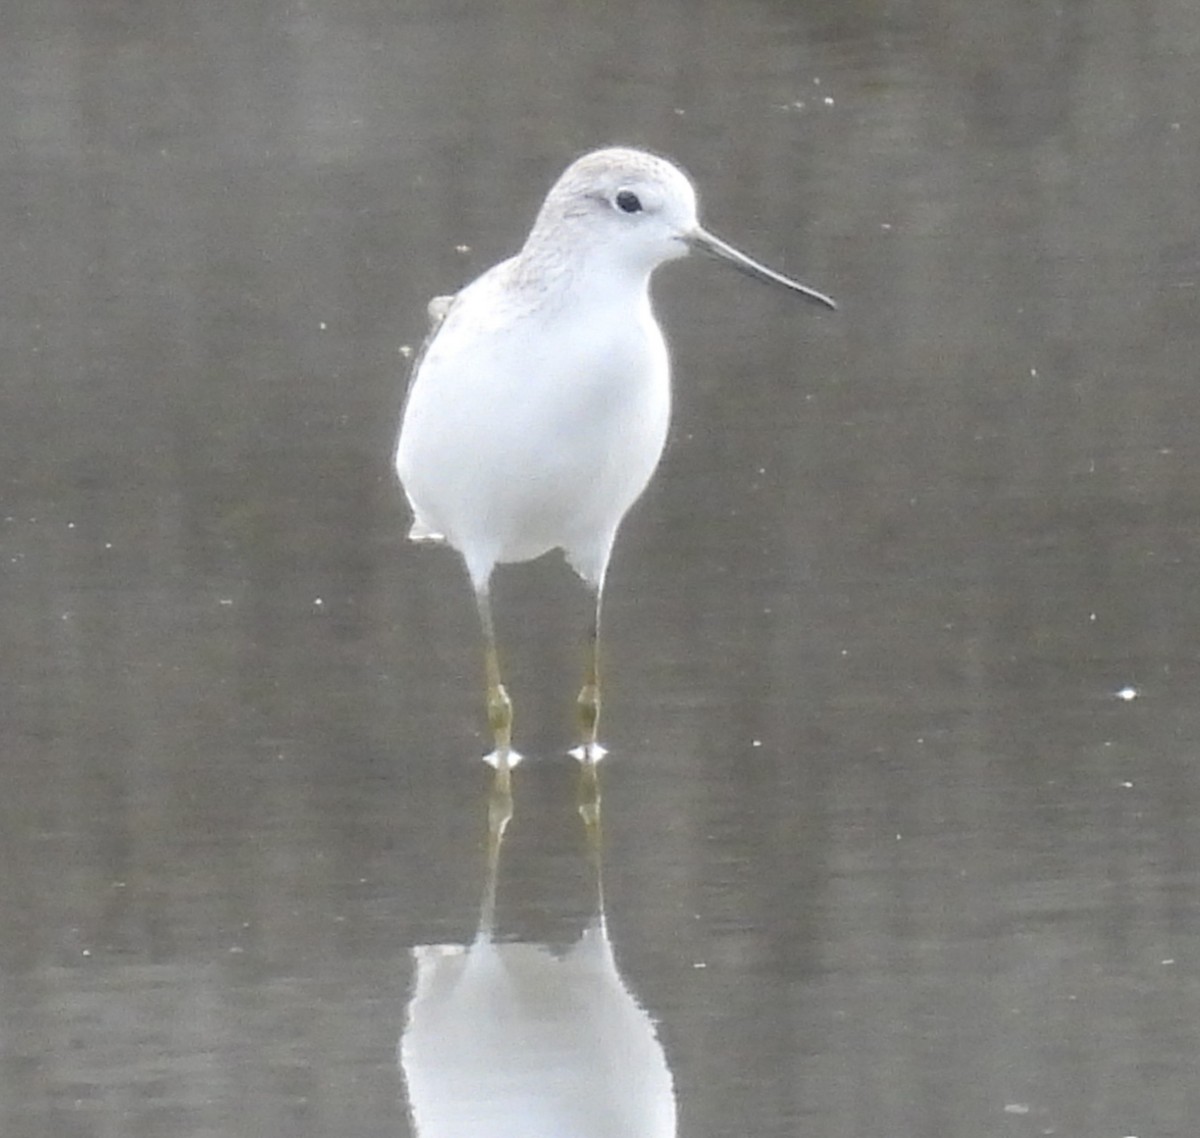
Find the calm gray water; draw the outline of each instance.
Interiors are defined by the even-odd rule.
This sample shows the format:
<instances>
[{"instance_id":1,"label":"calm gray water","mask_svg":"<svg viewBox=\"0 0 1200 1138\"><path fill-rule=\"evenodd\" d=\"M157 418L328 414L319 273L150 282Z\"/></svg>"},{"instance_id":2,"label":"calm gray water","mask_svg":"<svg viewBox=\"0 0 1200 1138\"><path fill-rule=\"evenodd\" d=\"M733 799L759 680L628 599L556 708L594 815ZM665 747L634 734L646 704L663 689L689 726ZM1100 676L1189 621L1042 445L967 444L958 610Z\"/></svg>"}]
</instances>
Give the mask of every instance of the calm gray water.
<instances>
[{"instance_id":1,"label":"calm gray water","mask_svg":"<svg viewBox=\"0 0 1200 1138\"><path fill-rule=\"evenodd\" d=\"M5 13L0 41L0 661L5 679L0 729L0 1132L7 1138L659 1135L715 1136L1192 1138L1200 1118L1200 393L1200 20L1193 0L638 3L26 0ZM478 635L466 577L450 552L413 548L389 460L410 346L424 333L424 306L516 248L552 178L579 152L615 140L672 154L694 174L713 230L843 302L825 316L706 262L668 267L656 287L676 360L676 423L661 473L626 525L610 575L602 900L576 808L570 725L587 597L559 560L503 571L496 587L525 766L490 898Z\"/></svg>"}]
</instances>

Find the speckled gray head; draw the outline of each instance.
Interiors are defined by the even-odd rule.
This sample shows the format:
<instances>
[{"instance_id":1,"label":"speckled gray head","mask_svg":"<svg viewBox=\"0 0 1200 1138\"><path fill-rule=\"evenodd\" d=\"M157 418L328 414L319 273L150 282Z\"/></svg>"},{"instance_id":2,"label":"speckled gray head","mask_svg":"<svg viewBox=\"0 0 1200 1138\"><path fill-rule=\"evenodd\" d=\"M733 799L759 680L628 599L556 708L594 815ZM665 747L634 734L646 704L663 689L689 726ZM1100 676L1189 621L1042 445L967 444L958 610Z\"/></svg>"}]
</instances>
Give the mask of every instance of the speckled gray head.
<instances>
[{"instance_id":1,"label":"speckled gray head","mask_svg":"<svg viewBox=\"0 0 1200 1138\"><path fill-rule=\"evenodd\" d=\"M781 286L827 308L837 308L828 296L762 265L703 228L699 220L696 190L685 172L676 165L651 153L627 148L609 148L588 153L568 167L548 193L521 255L537 261L547 256L589 258L648 273L663 262L681 257L693 248L723 260L754 279Z\"/></svg>"}]
</instances>

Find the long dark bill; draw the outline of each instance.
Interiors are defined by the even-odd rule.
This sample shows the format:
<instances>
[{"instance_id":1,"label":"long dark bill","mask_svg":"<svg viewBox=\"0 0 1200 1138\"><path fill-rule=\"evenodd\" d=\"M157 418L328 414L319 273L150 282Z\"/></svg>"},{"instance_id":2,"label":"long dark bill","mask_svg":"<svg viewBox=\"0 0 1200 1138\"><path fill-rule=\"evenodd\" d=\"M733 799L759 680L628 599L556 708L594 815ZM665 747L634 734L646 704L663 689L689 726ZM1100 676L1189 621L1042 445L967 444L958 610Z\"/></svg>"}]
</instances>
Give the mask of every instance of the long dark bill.
<instances>
[{"instance_id":1,"label":"long dark bill","mask_svg":"<svg viewBox=\"0 0 1200 1138\"><path fill-rule=\"evenodd\" d=\"M833 310L837 309L837 303L825 294L783 275L756 261L702 228L698 228L687 236L688 245L698 250L728 263L747 276L763 282L780 286L799 294L809 301Z\"/></svg>"}]
</instances>

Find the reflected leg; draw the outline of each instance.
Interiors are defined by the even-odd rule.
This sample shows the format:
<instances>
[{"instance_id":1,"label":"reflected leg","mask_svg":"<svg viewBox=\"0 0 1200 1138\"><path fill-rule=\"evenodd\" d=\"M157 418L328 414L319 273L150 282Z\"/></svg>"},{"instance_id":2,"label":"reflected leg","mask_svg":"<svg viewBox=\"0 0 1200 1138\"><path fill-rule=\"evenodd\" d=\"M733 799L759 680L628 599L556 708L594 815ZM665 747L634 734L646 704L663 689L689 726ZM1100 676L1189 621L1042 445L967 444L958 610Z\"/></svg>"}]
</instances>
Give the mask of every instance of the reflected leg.
<instances>
[{"instance_id":1,"label":"reflected leg","mask_svg":"<svg viewBox=\"0 0 1200 1138\"><path fill-rule=\"evenodd\" d=\"M481 931L491 934L494 923L496 888L502 844L507 827L513 816L513 800L508 766L497 766L488 800L487 878L480 924Z\"/></svg>"},{"instance_id":2,"label":"reflected leg","mask_svg":"<svg viewBox=\"0 0 1200 1138\"><path fill-rule=\"evenodd\" d=\"M577 702L578 717L581 743L570 753L588 766L597 762L607 753L597 740L598 726L601 708L601 692L599 668L599 652L601 601L601 588L596 588L593 617L588 630L586 648L585 677Z\"/></svg>"},{"instance_id":3,"label":"reflected leg","mask_svg":"<svg viewBox=\"0 0 1200 1138\"><path fill-rule=\"evenodd\" d=\"M598 861L601 850L601 796L598 765L594 762L582 762L580 770L577 797L578 811L584 823L589 853Z\"/></svg>"}]
</instances>

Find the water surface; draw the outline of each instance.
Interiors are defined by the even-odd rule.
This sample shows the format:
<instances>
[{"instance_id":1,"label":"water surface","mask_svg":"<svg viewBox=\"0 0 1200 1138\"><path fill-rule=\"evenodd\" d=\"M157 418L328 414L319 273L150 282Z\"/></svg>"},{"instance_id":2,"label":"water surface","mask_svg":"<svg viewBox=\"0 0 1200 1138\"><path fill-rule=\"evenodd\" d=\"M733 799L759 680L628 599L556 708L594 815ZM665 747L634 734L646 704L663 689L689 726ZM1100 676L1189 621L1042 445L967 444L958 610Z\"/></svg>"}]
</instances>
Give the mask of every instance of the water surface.
<instances>
[{"instance_id":1,"label":"water surface","mask_svg":"<svg viewBox=\"0 0 1200 1138\"><path fill-rule=\"evenodd\" d=\"M422 335L425 305L515 248L553 177L579 152L614 140L671 153L693 172L714 231L840 299L828 317L705 262L667 268L656 288L677 370L676 423L660 475L625 527L610 576L604 923L610 988L646 1010L687 1135L1099 1135L1188 1138L1200 1113L1200 890L1196 410L1200 39L1190 1L1067 3L451 5L429 3L85 4L32 0L7 16L0 46L2 653L0 951L0 1130L15 1137L412 1134L398 1052L423 946L475 944L486 871L478 638L466 580L450 553L412 548L389 459L409 347ZM596 926L568 744L587 597L558 561L502 573L496 599L525 752L497 895L498 942L526 962L558 959Z\"/></svg>"}]
</instances>

